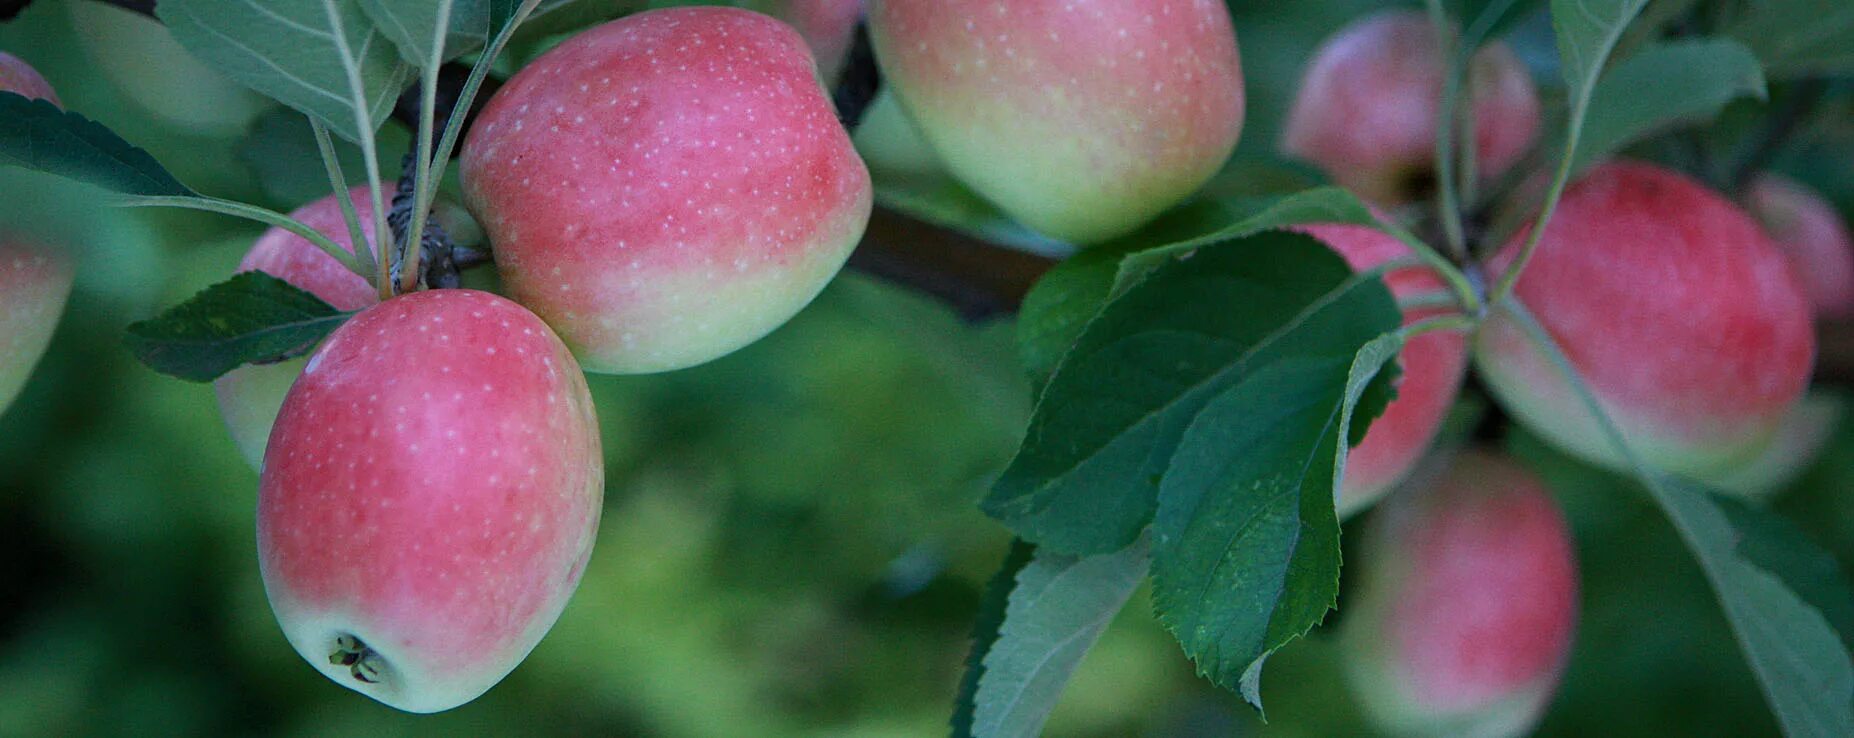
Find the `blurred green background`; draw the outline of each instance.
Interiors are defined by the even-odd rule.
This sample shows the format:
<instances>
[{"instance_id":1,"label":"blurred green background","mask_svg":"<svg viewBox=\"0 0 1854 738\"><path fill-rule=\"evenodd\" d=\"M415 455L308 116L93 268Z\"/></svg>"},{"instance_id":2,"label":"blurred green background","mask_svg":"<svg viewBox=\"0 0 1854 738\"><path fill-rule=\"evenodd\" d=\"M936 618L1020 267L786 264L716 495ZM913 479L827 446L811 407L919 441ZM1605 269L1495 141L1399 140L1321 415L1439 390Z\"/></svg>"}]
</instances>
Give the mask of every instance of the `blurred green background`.
<instances>
[{"instance_id":1,"label":"blurred green background","mask_svg":"<svg viewBox=\"0 0 1854 738\"><path fill-rule=\"evenodd\" d=\"M210 388L160 377L136 365L118 343L122 327L227 276L259 228L215 215L141 212L95 215L108 243L92 244L66 318L31 385L0 421L0 735L342 735L929 736L943 734L976 605L1007 539L972 503L1010 456L1029 411L1030 388L1017 369L1009 324L967 326L927 299L848 273L791 325L750 349L699 369L652 377L592 377L609 461L606 519L585 581L560 623L513 677L473 704L435 717L399 714L324 680L292 652L272 620L257 573L252 526L256 480L221 426ZM1584 581L1581 631L1565 684L1541 730L1545 735L1765 735L1776 731L1698 570L1664 521L1627 482L1575 464L1515 432L1507 442L1553 483L1575 526ZM296 125L172 56L140 21L78 0L41 0L0 32L0 47L32 61L57 87L65 102L147 149L197 190L286 209L319 194L320 168L305 172L288 136L246 132ZM1269 661L1266 726L1236 698L1198 679L1138 595L1082 666L1048 732L1058 736L1356 735L1365 733L1339 678L1329 626ZM1319 39L1378 2L1235 2L1252 107L1242 150L1223 183L1245 182L1247 162L1268 158L1291 87ZM1778 504L1849 565L1854 559L1854 433L1844 427L1823 459ZM1854 192L1846 130L1827 127L1790 158L1797 172L1847 203ZM1532 23L1516 42L1545 74L1550 64L1548 31Z\"/></svg>"}]
</instances>

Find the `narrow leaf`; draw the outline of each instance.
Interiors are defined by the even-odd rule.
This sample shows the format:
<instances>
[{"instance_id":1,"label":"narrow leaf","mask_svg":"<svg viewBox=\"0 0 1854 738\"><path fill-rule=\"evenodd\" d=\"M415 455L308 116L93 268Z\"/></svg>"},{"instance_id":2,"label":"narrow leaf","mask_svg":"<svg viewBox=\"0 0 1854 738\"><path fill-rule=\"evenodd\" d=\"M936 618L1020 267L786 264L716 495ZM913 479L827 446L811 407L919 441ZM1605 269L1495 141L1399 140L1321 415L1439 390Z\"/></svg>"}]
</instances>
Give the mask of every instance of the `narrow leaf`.
<instances>
[{"instance_id":1,"label":"narrow leaf","mask_svg":"<svg viewBox=\"0 0 1854 738\"><path fill-rule=\"evenodd\" d=\"M1587 102L1615 46L1628 26L1649 0L1551 0L1551 11L1562 70L1572 100Z\"/></svg>"},{"instance_id":2,"label":"narrow leaf","mask_svg":"<svg viewBox=\"0 0 1854 738\"><path fill-rule=\"evenodd\" d=\"M1144 538L1121 552L1082 558L1040 550L1017 575L998 637L986 655L975 695L975 714L970 735L979 738L1032 738L1038 736L1076 668L1148 573L1150 545Z\"/></svg>"},{"instance_id":3,"label":"narrow leaf","mask_svg":"<svg viewBox=\"0 0 1854 738\"><path fill-rule=\"evenodd\" d=\"M1668 42L1648 47L1618 63L1596 86L1572 170L1578 172L1644 137L1682 123L1704 121L1715 117L1725 105L1742 96L1765 97L1765 82L1757 59L1742 45L1726 38Z\"/></svg>"},{"instance_id":4,"label":"narrow leaf","mask_svg":"<svg viewBox=\"0 0 1854 738\"><path fill-rule=\"evenodd\" d=\"M1348 360L1361 343L1398 325L1398 310L1376 277L1356 277L1342 259L1313 239L1299 234L1271 232L1199 250L1193 257L1169 262L1115 300L1090 323L1043 391L1023 446L984 502L984 509L1026 539L1063 553L1088 554L1116 551L1129 546L1150 521L1162 476L1186 427L1206 403L1253 371L1257 358L1319 342L1305 331L1309 324L1339 329L1363 325L1370 330L1354 344L1334 351Z\"/></svg>"},{"instance_id":5,"label":"narrow leaf","mask_svg":"<svg viewBox=\"0 0 1854 738\"><path fill-rule=\"evenodd\" d=\"M1843 0L1764 0L1749 4L1738 22L1728 30L1729 34L1745 42L1763 63L1767 74L1774 78L1787 79L1815 76L1836 76L1854 73L1854 4Z\"/></svg>"},{"instance_id":6,"label":"narrow leaf","mask_svg":"<svg viewBox=\"0 0 1854 738\"><path fill-rule=\"evenodd\" d=\"M15 93L0 91L0 165L15 166L60 176L124 194L152 196L194 196L194 192L182 184L148 153L126 142L109 129L76 113L64 111L47 101L28 99Z\"/></svg>"},{"instance_id":7,"label":"narrow leaf","mask_svg":"<svg viewBox=\"0 0 1854 738\"><path fill-rule=\"evenodd\" d=\"M350 141L361 142L383 123L404 87L408 70L385 35L362 10L360 0L161 0L156 13L184 47L228 76L323 122L334 133Z\"/></svg>"},{"instance_id":8,"label":"narrow leaf","mask_svg":"<svg viewBox=\"0 0 1854 738\"><path fill-rule=\"evenodd\" d=\"M362 0L362 8L382 32L391 39L405 63L422 68L428 64L436 52L440 61L447 61L483 47L501 27L496 21L502 8L492 8L496 0ZM444 37L440 39L437 33L440 19L446 19ZM510 15L518 3L501 0Z\"/></svg>"},{"instance_id":9,"label":"narrow leaf","mask_svg":"<svg viewBox=\"0 0 1854 738\"><path fill-rule=\"evenodd\" d=\"M310 293L263 272L244 272L209 288L155 318L129 325L125 341L132 354L155 371L191 381L208 382L242 365L252 363L273 363L305 354L354 313L340 311Z\"/></svg>"},{"instance_id":10,"label":"narrow leaf","mask_svg":"<svg viewBox=\"0 0 1854 738\"><path fill-rule=\"evenodd\" d=\"M952 738L972 738L978 689L985 671L984 661L999 638L1019 573L1030 564L1035 552L1035 546L1014 537L1004 562L988 583L974 623L971 642L955 703L955 709L950 722Z\"/></svg>"},{"instance_id":11,"label":"narrow leaf","mask_svg":"<svg viewBox=\"0 0 1854 738\"><path fill-rule=\"evenodd\" d=\"M1366 421L1383 410L1389 381L1379 373L1396 355L1401 343L1396 333L1373 333L1371 323L1337 308L1302 325L1295 348L1253 361L1258 367L1206 407L1187 431L1162 482L1154 528L1154 604L1162 622L1174 633L1203 676L1237 692L1259 709L1260 666L1272 652L1315 627L1337 601L1340 561L1339 528L1334 505L1355 413Z\"/></svg>"},{"instance_id":12,"label":"narrow leaf","mask_svg":"<svg viewBox=\"0 0 1854 738\"><path fill-rule=\"evenodd\" d=\"M1642 462L1558 344L1523 304L1513 299L1501 306L1561 373L1610 442L1628 459L1635 476L1649 491L1697 558L1781 727L1787 736L1854 736L1854 659L1845 642L1854 593L1839 572L1822 563L1827 557L1786 526L1760 518L1746 508L1722 503L1721 496L1692 482L1663 474Z\"/></svg>"}]
</instances>

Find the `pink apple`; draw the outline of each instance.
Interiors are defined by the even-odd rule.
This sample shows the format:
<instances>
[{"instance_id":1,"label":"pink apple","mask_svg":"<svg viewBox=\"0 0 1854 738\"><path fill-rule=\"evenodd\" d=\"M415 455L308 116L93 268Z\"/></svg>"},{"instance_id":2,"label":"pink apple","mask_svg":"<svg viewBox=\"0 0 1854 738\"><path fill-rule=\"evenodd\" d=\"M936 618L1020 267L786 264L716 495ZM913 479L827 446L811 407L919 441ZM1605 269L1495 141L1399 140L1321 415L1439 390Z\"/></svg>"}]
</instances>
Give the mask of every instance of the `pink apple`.
<instances>
[{"instance_id":1,"label":"pink apple","mask_svg":"<svg viewBox=\"0 0 1854 738\"><path fill-rule=\"evenodd\" d=\"M36 70L21 59L0 50L0 92L10 92L25 96L30 99L45 99L56 105L62 105L50 84Z\"/></svg>"},{"instance_id":2,"label":"pink apple","mask_svg":"<svg viewBox=\"0 0 1854 738\"><path fill-rule=\"evenodd\" d=\"M1775 173L1764 173L1752 182L1747 195L1749 208L1765 226L1769 234L1794 266L1818 315L1832 317L1854 316L1854 239L1839 212L1824 197L1796 181Z\"/></svg>"},{"instance_id":3,"label":"pink apple","mask_svg":"<svg viewBox=\"0 0 1854 738\"><path fill-rule=\"evenodd\" d=\"M1320 46L1304 76L1287 121L1281 148L1288 154L1320 166L1333 180L1372 202L1390 207L1429 196L1434 191L1436 143L1446 72L1436 28L1422 11L1383 11L1350 24ZM1540 104L1534 83L1522 63L1504 43L1494 42L1478 50L1470 64L1468 90L1475 119L1475 152L1478 169L1485 177L1497 177L1521 160L1537 138L1540 130Z\"/></svg>"},{"instance_id":4,"label":"pink apple","mask_svg":"<svg viewBox=\"0 0 1854 738\"><path fill-rule=\"evenodd\" d=\"M313 355L286 399L267 448L258 501L258 541L261 570L271 605L288 640L306 660L336 682L402 710L433 713L469 702L503 678L529 653L561 613L588 559L601 511L603 472L597 422L584 378L566 346L536 316L505 298L465 289L410 293L369 308L334 332Z\"/></svg>"},{"instance_id":5,"label":"pink apple","mask_svg":"<svg viewBox=\"0 0 1854 738\"><path fill-rule=\"evenodd\" d=\"M74 280L73 267L65 255L23 233L0 230L0 412L4 411L16 397L51 340ZM19 58L0 51L0 90L59 104L57 96L45 79Z\"/></svg>"},{"instance_id":6,"label":"pink apple","mask_svg":"<svg viewBox=\"0 0 1854 738\"><path fill-rule=\"evenodd\" d=\"M772 0L768 13L792 25L806 41L812 51L820 76L829 84L836 80L842 69L853 43L856 25L863 17L863 0Z\"/></svg>"},{"instance_id":7,"label":"pink apple","mask_svg":"<svg viewBox=\"0 0 1854 738\"><path fill-rule=\"evenodd\" d=\"M1470 451L1453 460L1453 467L1434 484L1411 488L1389 499L1358 552L1347 556L1364 582L1340 626L1349 682L1371 721L1388 733L1400 735L1469 735L1495 738L1524 735L1535 725L1561 678L1576 627L1579 583L1568 526L1554 500L1534 476L1508 459Z\"/></svg>"},{"instance_id":8,"label":"pink apple","mask_svg":"<svg viewBox=\"0 0 1854 738\"><path fill-rule=\"evenodd\" d=\"M74 277L70 261L59 253L31 242L21 235L0 233L0 412L4 411L16 397L49 344L65 305Z\"/></svg>"},{"instance_id":9,"label":"pink apple","mask_svg":"<svg viewBox=\"0 0 1854 738\"><path fill-rule=\"evenodd\" d=\"M1707 477L1702 480L1719 490L1754 499L1767 499L1781 491L1808 470L1826 448L1846 414L1844 399L1831 394L1811 392L1804 397L1781 422L1772 440L1752 459L1720 475Z\"/></svg>"},{"instance_id":10,"label":"pink apple","mask_svg":"<svg viewBox=\"0 0 1854 738\"><path fill-rule=\"evenodd\" d=\"M1598 166L1567 190L1515 292L1564 351L1607 412L1642 458L1666 471L1704 478L1725 474L1756 457L1807 388L1816 346L1806 294L1780 251L1754 219L1726 199L1681 174L1647 164L1620 162ZM1570 384L1505 311L1496 310L1482 327L1475 354L1482 376L1503 406L1523 423L1569 452L1616 469L1625 465ZM1517 234L1489 263L1489 274L1500 274L1513 262L1530 230Z\"/></svg>"},{"instance_id":11,"label":"pink apple","mask_svg":"<svg viewBox=\"0 0 1854 738\"><path fill-rule=\"evenodd\" d=\"M885 79L935 151L956 176L1023 224L1052 237L1086 245L1126 234L1193 193L1219 169L1235 147L1244 117L1244 87L1235 30L1222 0L870 0L869 26Z\"/></svg>"},{"instance_id":12,"label":"pink apple","mask_svg":"<svg viewBox=\"0 0 1854 738\"><path fill-rule=\"evenodd\" d=\"M516 299L550 322L591 371L626 373L666 371L703 363L742 347L786 322L817 295L840 268L862 235L873 202L869 176L818 81L804 42L790 27L766 16L732 8L694 7L645 12L590 29L547 52L512 78L487 105L464 146L461 174L468 203L493 243L503 284Z\"/></svg>"},{"instance_id":13,"label":"pink apple","mask_svg":"<svg viewBox=\"0 0 1854 738\"><path fill-rule=\"evenodd\" d=\"M352 272L304 238L279 228L270 228L256 242L238 266L238 271L261 271L302 288L341 310L359 310L378 303L378 293L367 280ZM271 428L286 394L308 360L300 359L267 365L249 365L230 372L213 383L222 415L239 449L254 468L260 466ZM354 246L338 201L333 194L294 211L291 216L330 238L353 254ZM366 239L373 240L373 210L366 186L352 188L349 195L360 219Z\"/></svg>"},{"instance_id":14,"label":"pink apple","mask_svg":"<svg viewBox=\"0 0 1854 738\"><path fill-rule=\"evenodd\" d=\"M1459 392L1468 360L1464 336L1448 331L1420 335L1405 346L1398 360L1403 372L1397 386L1398 396L1372 424L1363 441L1348 453L1343 485L1336 500L1341 517L1348 516L1371 505L1404 478L1428 450ZM1368 270L1393 260L1413 256L1406 245L1376 229L1349 225L1318 225L1302 229L1336 250L1355 270ZM1394 295L1402 301L1420 296L1447 295L1446 286L1438 276L1426 268L1408 268L1390 272L1385 278ZM1448 313L1446 308L1420 308L1405 310L1405 324Z\"/></svg>"}]
</instances>

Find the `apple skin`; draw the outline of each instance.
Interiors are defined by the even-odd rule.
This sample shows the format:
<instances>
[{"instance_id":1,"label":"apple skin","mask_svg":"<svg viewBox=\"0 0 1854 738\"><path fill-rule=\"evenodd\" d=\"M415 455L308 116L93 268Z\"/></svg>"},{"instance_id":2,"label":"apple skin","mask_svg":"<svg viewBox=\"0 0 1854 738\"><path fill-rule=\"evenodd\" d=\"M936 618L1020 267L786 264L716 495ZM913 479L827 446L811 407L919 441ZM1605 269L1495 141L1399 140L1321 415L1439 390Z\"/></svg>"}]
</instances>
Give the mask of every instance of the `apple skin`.
<instances>
[{"instance_id":1,"label":"apple skin","mask_svg":"<svg viewBox=\"0 0 1854 738\"><path fill-rule=\"evenodd\" d=\"M67 258L49 249L33 244L21 236L0 233L0 413L5 410L17 396L51 341L74 280L74 272Z\"/></svg>"},{"instance_id":2,"label":"apple skin","mask_svg":"<svg viewBox=\"0 0 1854 738\"><path fill-rule=\"evenodd\" d=\"M1566 192L1515 292L1559 345L1638 454L1662 470L1703 479L1728 474L1760 453L1807 388L1816 347L1808 298L1780 250L1745 211L1684 175L1645 163L1615 162L1596 166ZM1576 393L1506 310L1494 309L1480 330L1474 356L1483 379L1506 410L1552 443L1575 455L1617 470L1628 468ZM1531 231L1517 233L1488 263L1488 275L1499 275L1511 264Z\"/></svg>"},{"instance_id":3,"label":"apple skin","mask_svg":"<svg viewBox=\"0 0 1854 738\"><path fill-rule=\"evenodd\" d=\"M1281 147L1286 154L1314 163L1341 185L1379 206L1393 207L1426 197L1433 188L1439 111L1446 74L1435 27L1422 11L1383 11L1356 21L1322 43L1306 71L1285 126ZM1476 126L1476 159L1479 172L1486 178L1496 178L1520 161L1539 135L1541 108L1536 87L1525 67L1506 44L1494 41L1478 51L1470 63L1469 86Z\"/></svg>"},{"instance_id":4,"label":"apple skin","mask_svg":"<svg viewBox=\"0 0 1854 738\"><path fill-rule=\"evenodd\" d=\"M1723 474L1704 478L1713 488L1753 500L1768 500L1797 480L1824 451L1846 414L1846 399L1827 391L1812 391L1803 398L1782 421L1773 438L1757 456Z\"/></svg>"},{"instance_id":5,"label":"apple skin","mask_svg":"<svg viewBox=\"0 0 1854 738\"><path fill-rule=\"evenodd\" d=\"M335 331L313 355L283 405L267 449L257 502L260 569L270 602L289 643L312 665L337 682L403 711L436 712L467 703L501 680L529 653L558 617L577 585L594 541L603 497L603 469L596 417L583 375L568 350L538 317L509 300L483 292L449 289L411 293L369 308ZM369 655L351 668L330 659L355 644L356 638ZM364 665L372 683L357 676Z\"/></svg>"},{"instance_id":6,"label":"apple skin","mask_svg":"<svg viewBox=\"0 0 1854 738\"><path fill-rule=\"evenodd\" d=\"M1466 337L1456 332L1431 332L1409 340L1397 360L1403 371L1397 386L1397 396L1373 422L1364 439L1348 452L1344 479L1336 503L1342 519L1369 507L1408 475L1429 448L1460 391L1468 362ZM1355 270L1364 271L1412 254L1404 244L1377 229L1352 225L1316 225L1300 229L1330 246ZM1403 301L1421 295L1446 294L1446 284L1430 270L1418 267L1390 271L1384 278L1394 296ZM1452 312L1445 308L1405 309L1405 325Z\"/></svg>"},{"instance_id":7,"label":"apple skin","mask_svg":"<svg viewBox=\"0 0 1854 738\"><path fill-rule=\"evenodd\" d=\"M32 67L20 58L0 50L0 92L10 92L22 95L30 99L45 99L62 108L62 104L49 82Z\"/></svg>"},{"instance_id":8,"label":"apple skin","mask_svg":"<svg viewBox=\"0 0 1854 738\"><path fill-rule=\"evenodd\" d=\"M75 277L73 266L65 255L20 233L0 231L0 412L4 412L15 399L48 346L62 313ZM0 51L0 90L61 105L52 87L35 69L17 57Z\"/></svg>"},{"instance_id":9,"label":"apple skin","mask_svg":"<svg viewBox=\"0 0 1854 738\"><path fill-rule=\"evenodd\" d=\"M1347 680L1373 724L1393 735L1470 735L1491 738L1523 735L1535 724L1560 681L1576 629L1579 582L1572 540L1563 514L1540 481L1510 460L1471 450L1454 459L1452 467L1432 484L1412 487L1386 501L1357 554L1347 557L1364 581L1341 625Z\"/></svg>"},{"instance_id":10,"label":"apple skin","mask_svg":"<svg viewBox=\"0 0 1854 738\"><path fill-rule=\"evenodd\" d=\"M871 180L819 83L803 40L789 26L763 15L733 8L691 7L645 12L587 30L546 53L513 77L485 107L464 146L461 173L467 203L492 241L502 282L513 297L552 324L590 372L637 373L668 371L704 363L749 344L786 322L823 290L860 239L872 208Z\"/></svg>"},{"instance_id":11,"label":"apple skin","mask_svg":"<svg viewBox=\"0 0 1854 738\"><path fill-rule=\"evenodd\" d=\"M1790 260L1804 286L1818 316L1840 318L1854 316L1854 236L1834 206L1818 193L1789 177L1765 172L1752 181L1746 194L1748 208L1766 227L1767 232Z\"/></svg>"},{"instance_id":12,"label":"apple skin","mask_svg":"<svg viewBox=\"0 0 1854 738\"><path fill-rule=\"evenodd\" d=\"M829 85L839 77L853 43L856 25L863 18L864 0L774 0L770 15L787 22L805 39L813 54L820 77Z\"/></svg>"},{"instance_id":13,"label":"apple skin","mask_svg":"<svg viewBox=\"0 0 1854 738\"><path fill-rule=\"evenodd\" d=\"M378 303L378 292L363 278L349 270L306 239L274 226L262 234L237 267L239 272L260 271L302 288L342 311L360 310ZM271 428L288 390L306 364L306 358L265 365L245 365L217 379L214 387L221 413L240 452L254 468L260 467ZM291 212L291 216L328 237L352 254L355 249L337 198L330 195ZM374 240L373 211L368 187L356 186L349 194L369 243Z\"/></svg>"},{"instance_id":14,"label":"apple skin","mask_svg":"<svg viewBox=\"0 0 1854 738\"><path fill-rule=\"evenodd\" d=\"M951 173L1021 223L1048 236L1085 246L1126 234L1196 191L1219 169L1234 149L1244 120L1244 89L1236 33L1223 1L1210 0L870 0L870 34L887 83Z\"/></svg>"}]
</instances>

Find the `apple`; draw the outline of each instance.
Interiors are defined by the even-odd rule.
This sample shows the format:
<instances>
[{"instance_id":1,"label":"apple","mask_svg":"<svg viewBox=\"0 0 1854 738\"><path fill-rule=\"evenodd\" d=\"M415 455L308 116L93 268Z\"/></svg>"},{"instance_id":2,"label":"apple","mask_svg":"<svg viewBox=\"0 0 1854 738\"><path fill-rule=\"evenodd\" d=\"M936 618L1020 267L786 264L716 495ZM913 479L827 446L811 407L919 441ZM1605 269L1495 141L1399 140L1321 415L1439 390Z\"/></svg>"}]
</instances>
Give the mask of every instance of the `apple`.
<instances>
[{"instance_id":1,"label":"apple","mask_svg":"<svg viewBox=\"0 0 1854 738\"><path fill-rule=\"evenodd\" d=\"M1854 237L1833 205L1818 193L1789 177L1765 172L1752 181L1746 194L1749 209L1764 225L1771 238L1784 252L1794 267L1818 316L1845 318L1854 315Z\"/></svg>"},{"instance_id":2,"label":"apple","mask_svg":"<svg viewBox=\"0 0 1854 738\"><path fill-rule=\"evenodd\" d=\"M1051 237L1083 245L1127 234L1196 191L1220 168L1235 147L1244 119L1244 88L1236 34L1223 1L1210 0L871 0L868 19L872 40L887 83L951 173L1024 225Z\"/></svg>"},{"instance_id":3,"label":"apple","mask_svg":"<svg viewBox=\"0 0 1854 738\"><path fill-rule=\"evenodd\" d=\"M568 349L538 317L507 299L479 291L449 289L410 293L368 308L335 331L311 357L283 404L266 452L257 505L258 556L266 592L285 636L302 657L335 682L410 713L442 711L475 699L514 669L558 618L581 576L594 540L602 503L603 470L597 421L584 378Z\"/></svg>"},{"instance_id":4,"label":"apple","mask_svg":"<svg viewBox=\"0 0 1854 738\"><path fill-rule=\"evenodd\" d=\"M692 7L650 11L594 27L552 49L516 74L487 104L464 145L460 170L466 201L492 242L502 282L511 295L552 324L590 372L657 373L703 363L736 350L782 325L813 299L839 270L864 232L873 202L869 174L835 116L803 41L790 27L767 16L734 8Z\"/></svg>"},{"instance_id":5,"label":"apple","mask_svg":"<svg viewBox=\"0 0 1854 738\"><path fill-rule=\"evenodd\" d=\"M357 311L378 303L378 292L367 280L346 268L303 237L274 226L262 234L239 264L238 272L260 271L302 288L340 310ZM308 359L298 359L272 364L243 366L215 380L214 388L224 420L238 448L255 469L261 464L271 428L288 390ZM353 254L354 246L338 200L332 194L290 213L293 218L322 233ZM349 194L368 240L373 241L373 208L367 186L357 186Z\"/></svg>"},{"instance_id":6,"label":"apple","mask_svg":"<svg viewBox=\"0 0 1854 738\"><path fill-rule=\"evenodd\" d=\"M1432 195L1436 187L1435 155L1446 70L1436 29L1424 12L1412 10L1379 12L1352 23L1324 42L1317 50L1304 75L1288 117L1281 146L1285 153L1319 166L1338 183L1379 206L1397 206ZM1529 72L1506 44L1496 41L1480 48L1470 61L1467 91L1475 120L1475 153L1478 171L1488 178L1500 176L1523 158L1540 133L1540 100Z\"/></svg>"},{"instance_id":7,"label":"apple","mask_svg":"<svg viewBox=\"0 0 1854 738\"><path fill-rule=\"evenodd\" d=\"M1434 332L1415 337L1403 349L1398 360L1402 373L1397 386L1397 396L1371 425L1363 441L1348 452L1344 478L1336 503L1341 517L1349 516L1371 505L1406 477L1429 448L1458 395L1467 365L1466 338L1455 332ZM1364 271L1412 254L1404 243L1374 228L1350 225L1316 225L1300 229L1330 246L1356 270ZM1384 279L1398 300L1448 293L1445 283L1428 268L1416 267L1390 271ZM1451 312L1445 307L1405 309L1405 325Z\"/></svg>"},{"instance_id":8,"label":"apple","mask_svg":"<svg viewBox=\"0 0 1854 738\"><path fill-rule=\"evenodd\" d=\"M0 229L0 413L4 411L18 395L38 360L48 347L74 281L73 267L66 256L22 232ZM60 104L50 84L32 67L17 57L0 51L0 90Z\"/></svg>"},{"instance_id":9,"label":"apple","mask_svg":"<svg viewBox=\"0 0 1854 738\"><path fill-rule=\"evenodd\" d=\"M1347 679L1369 719L1387 733L1399 735L1469 735L1493 738L1524 735L1537 721L1561 679L1576 628L1579 583L1573 545L1565 519L1545 487L1529 471L1502 457L1470 450L1453 460L1453 466L1432 485L1413 486L1387 501L1356 554L1347 557L1364 580L1340 627Z\"/></svg>"},{"instance_id":10,"label":"apple","mask_svg":"<svg viewBox=\"0 0 1854 738\"><path fill-rule=\"evenodd\" d=\"M56 105L63 105L48 81L24 60L0 50L0 92L10 92L24 96L30 99L44 99Z\"/></svg>"},{"instance_id":11,"label":"apple","mask_svg":"<svg viewBox=\"0 0 1854 738\"><path fill-rule=\"evenodd\" d=\"M1795 481L1821 456L1846 414L1845 400L1836 394L1812 391L1804 397L1781 422L1772 440L1752 459L1722 474L1701 479L1716 489L1755 500L1769 499Z\"/></svg>"},{"instance_id":12,"label":"apple","mask_svg":"<svg viewBox=\"0 0 1854 738\"><path fill-rule=\"evenodd\" d=\"M854 41L856 26L863 18L864 0L772 0L768 13L787 22L805 39L812 52L820 75L827 85L833 84L842 71Z\"/></svg>"},{"instance_id":13,"label":"apple","mask_svg":"<svg viewBox=\"0 0 1854 738\"><path fill-rule=\"evenodd\" d=\"M144 110L186 132L219 137L242 136L258 116L276 103L236 82L190 54L159 21L140 12L102 2L65 3L81 51L118 93Z\"/></svg>"},{"instance_id":14,"label":"apple","mask_svg":"<svg viewBox=\"0 0 1854 738\"><path fill-rule=\"evenodd\" d=\"M1807 295L1781 252L1752 217L1732 203L1684 175L1646 163L1616 162L1597 166L1567 190L1515 292L1560 347L1637 454L1664 471L1705 478L1727 474L1758 455L1807 388L1816 348ZM1569 453L1617 469L1628 468L1576 391L1504 308L1497 306L1479 331L1475 361L1494 396L1517 419ZM1531 231L1517 233L1489 262L1488 274L1501 274L1513 262Z\"/></svg>"}]
</instances>

